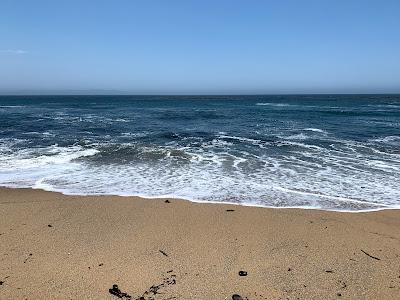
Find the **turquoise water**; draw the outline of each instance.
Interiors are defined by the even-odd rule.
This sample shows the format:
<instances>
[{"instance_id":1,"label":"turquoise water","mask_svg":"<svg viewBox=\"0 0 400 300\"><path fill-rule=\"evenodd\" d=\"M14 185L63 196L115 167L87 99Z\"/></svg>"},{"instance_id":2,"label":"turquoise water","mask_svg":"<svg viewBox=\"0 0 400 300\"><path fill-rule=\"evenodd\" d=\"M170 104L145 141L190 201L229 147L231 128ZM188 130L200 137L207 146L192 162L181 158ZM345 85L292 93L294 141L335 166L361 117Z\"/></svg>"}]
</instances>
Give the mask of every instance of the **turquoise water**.
<instances>
[{"instance_id":1,"label":"turquoise water","mask_svg":"<svg viewBox=\"0 0 400 300\"><path fill-rule=\"evenodd\" d=\"M294 95L288 96L0 96L0 186L41 188L71 194L104 194L177 197L198 201L230 202L251 205L282 207L298 207L353 211L400 207L400 95Z\"/></svg>"}]
</instances>

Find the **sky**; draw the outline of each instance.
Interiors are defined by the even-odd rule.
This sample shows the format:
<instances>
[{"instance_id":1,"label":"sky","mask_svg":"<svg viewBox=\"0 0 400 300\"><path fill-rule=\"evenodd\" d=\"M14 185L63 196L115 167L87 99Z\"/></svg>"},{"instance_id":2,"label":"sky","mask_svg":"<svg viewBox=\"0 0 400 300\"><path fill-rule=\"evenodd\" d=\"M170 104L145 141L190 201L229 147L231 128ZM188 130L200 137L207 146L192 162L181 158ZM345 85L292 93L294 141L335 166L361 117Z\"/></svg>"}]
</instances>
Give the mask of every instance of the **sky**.
<instances>
[{"instance_id":1,"label":"sky","mask_svg":"<svg viewBox=\"0 0 400 300\"><path fill-rule=\"evenodd\" d=\"M41 1L0 0L0 94L27 93L160 94L279 94L302 93L400 93L400 1L380 0L292 0L261 1L217 0L179 1L125 0L93 1L57 0Z\"/></svg>"}]
</instances>

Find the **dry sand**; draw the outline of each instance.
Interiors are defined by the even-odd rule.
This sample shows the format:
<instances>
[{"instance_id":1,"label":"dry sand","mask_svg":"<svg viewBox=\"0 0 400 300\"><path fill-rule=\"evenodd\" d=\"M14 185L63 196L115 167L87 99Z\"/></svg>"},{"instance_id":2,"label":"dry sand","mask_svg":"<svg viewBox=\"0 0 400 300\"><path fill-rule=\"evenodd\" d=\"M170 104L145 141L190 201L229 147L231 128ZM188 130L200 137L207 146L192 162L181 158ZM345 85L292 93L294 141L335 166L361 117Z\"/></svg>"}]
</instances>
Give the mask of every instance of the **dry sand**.
<instances>
[{"instance_id":1,"label":"dry sand","mask_svg":"<svg viewBox=\"0 0 400 300\"><path fill-rule=\"evenodd\" d=\"M108 292L114 283L134 299L196 299L232 299L233 293L249 299L400 299L400 210L393 210L365 213L343 213L295 209L273 209L214 204L200 204L171 199L167 204L164 199L149 200L132 197L80 197L27 189L0 189L0 299L119 299ZM239 276L239 271L246 271L248 276Z\"/></svg>"}]
</instances>

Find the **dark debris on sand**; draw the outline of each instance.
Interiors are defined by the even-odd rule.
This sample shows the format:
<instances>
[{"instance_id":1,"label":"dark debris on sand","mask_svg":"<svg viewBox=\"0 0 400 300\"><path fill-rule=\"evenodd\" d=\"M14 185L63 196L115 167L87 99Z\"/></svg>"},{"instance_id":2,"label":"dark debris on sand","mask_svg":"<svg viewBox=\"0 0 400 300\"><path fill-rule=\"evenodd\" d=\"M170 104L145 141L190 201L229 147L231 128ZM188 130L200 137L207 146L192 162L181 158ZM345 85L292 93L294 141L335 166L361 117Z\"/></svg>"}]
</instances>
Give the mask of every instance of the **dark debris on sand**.
<instances>
[{"instance_id":1,"label":"dark debris on sand","mask_svg":"<svg viewBox=\"0 0 400 300\"><path fill-rule=\"evenodd\" d=\"M31 258L33 254L31 253L29 253L28 257L25 259L23 263L25 263Z\"/></svg>"},{"instance_id":2,"label":"dark debris on sand","mask_svg":"<svg viewBox=\"0 0 400 300\"><path fill-rule=\"evenodd\" d=\"M127 299L131 299L131 297L130 295L126 293L121 291L116 283L115 283L111 289L109 289L109 293L119 298L123 299L123 298Z\"/></svg>"},{"instance_id":3,"label":"dark debris on sand","mask_svg":"<svg viewBox=\"0 0 400 300\"><path fill-rule=\"evenodd\" d=\"M168 257L168 255L165 251L161 250L159 250L160 253L167 257Z\"/></svg>"},{"instance_id":4,"label":"dark debris on sand","mask_svg":"<svg viewBox=\"0 0 400 300\"><path fill-rule=\"evenodd\" d=\"M176 275L174 274L169 274L169 276L165 277L164 276L163 282L157 285L153 285L147 290L138 298L135 300L143 300L147 299L149 300L153 300L155 295L160 294L160 289L164 288L167 286L176 284ZM175 297L171 298L167 298L170 299L175 299Z\"/></svg>"},{"instance_id":5,"label":"dark debris on sand","mask_svg":"<svg viewBox=\"0 0 400 300\"><path fill-rule=\"evenodd\" d=\"M162 294L160 290L170 285L175 285L176 283L176 275L174 274L170 274L174 271L173 270L169 270L166 275L163 279L162 283L153 285L149 288L140 296L136 298L135 296L135 300L152 300L156 299L154 297L158 294ZM114 284L112 288L110 290L109 288L109 293L121 299L132 299L132 296L120 290L117 284ZM175 297L170 297L166 299L178 299ZM234 298L238 300L243 299L241 298Z\"/></svg>"},{"instance_id":6,"label":"dark debris on sand","mask_svg":"<svg viewBox=\"0 0 400 300\"><path fill-rule=\"evenodd\" d=\"M362 252L366 255L373 259L378 260L380 260L380 258L376 257L371 255L365 251L361 249L360 248L361 252Z\"/></svg>"}]
</instances>

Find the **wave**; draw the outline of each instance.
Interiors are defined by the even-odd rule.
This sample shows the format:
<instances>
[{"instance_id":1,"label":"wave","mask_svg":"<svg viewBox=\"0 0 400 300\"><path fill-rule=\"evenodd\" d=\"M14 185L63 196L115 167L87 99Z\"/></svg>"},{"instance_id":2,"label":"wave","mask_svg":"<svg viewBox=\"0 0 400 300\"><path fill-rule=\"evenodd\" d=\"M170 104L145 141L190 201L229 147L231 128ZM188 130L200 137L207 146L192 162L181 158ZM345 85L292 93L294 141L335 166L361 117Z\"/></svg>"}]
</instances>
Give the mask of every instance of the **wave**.
<instances>
[{"instance_id":1,"label":"wave","mask_svg":"<svg viewBox=\"0 0 400 300\"><path fill-rule=\"evenodd\" d=\"M398 109L400 108L400 105L396 104L370 104L367 106L372 107L377 108L375 107L381 108Z\"/></svg>"},{"instance_id":2,"label":"wave","mask_svg":"<svg viewBox=\"0 0 400 300\"><path fill-rule=\"evenodd\" d=\"M23 169L37 168L48 165L60 165L65 164L82 157L92 156L100 152L99 150L93 149L85 149L81 146L61 147L55 145L50 147L40 148L25 149L18 151L13 151L12 154L0 156L0 171L13 171Z\"/></svg>"},{"instance_id":3,"label":"wave","mask_svg":"<svg viewBox=\"0 0 400 300\"><path fill-rule=\"evenodd\" d=\"M391 169L377 160L369 167L364 158L353 155L350 160L337 154L302 143L283 141L288 147L299 147L299 150L273 156L265 154L254 155L241 151L231 151L231 147L218 138L209 142L206 147L182 147L148 146L132 144L119 145L113 144L90 145L90 149L82 146L61 147L57 146L17 151L0 157L0 185L18 187L31 187L62 192L67 194L112 195L159 197L166 195L196 201L212 201L261 206L319 208L331 210L347 210L354 211L393 207L399 204L400 192L397 187L400 183L396 176L399 170ZM383 174L371 172L364 168L385 168L387 172Z\"/></svg>"},{"instance_id":4,"label":"wave","mask_svg":"<svg viewBox=\"0 0 400 300\"><path fill-rule=\"evenodd\" d=\"M211 141L202 143L201 146L203 148L225 148L229 149L229 147L233 146L233 143L231 142L226 141L222 139L218 139L218 138L216 139L212 139Z\"/></svg>"},{"instance_id":5,"label":"wave","mask_svg":"<svg viewBox=\"0 0 400 300\"><path fill-rule=\"evenodd\" d=\"M223 135L219 135L220 138L225 139L235 140L245 142L249 142L253 144L258 144L263 142L262 140L249 138L237 136Z\"/></svg>"},{"instance_id":6,"label":"wave","mask_svg":"<svg viewBox=\"0 0 400 300\"><path fill-rule=\"evenodd\" d=\"M336 201L349 202L366 205L370 205L376 207L390 207L390 205L386 205L381 203L378 203L356 199L346 197L338 196L333 196L324 194L319 192L311 191L299 190L295 189L291 189L279 187L278 189L280 189L287 192L292 193L304 195L309 195L324 198L331 199Z\"/></svg>"},{"instance_id":7,"label":"wave","mask_svg":"<svg viewBox=\"0 0 400 300\"><path fill-rule=\"evenodd\" d=\"M400 146L400 136L385 136L387 137L372 139L373 142L383 143L391 145Z\"/></svg>"},{"instance_id":8,"label":"wave","mask_svg":"<svg viewBox=\"0 0 400 300\"><path fill-rule=\"evenodd\" d=\"M327 132L321 129L315 128L304 128L303 130L305 131L309 131L321 133L325 133Z\"/></svg>"},{"instance_id":9,"label":"wave","mask_svg":"<svg viewBox=\"0 0 400 300\"><path fill-rule=\"evenodd\" d=\"M309 139L309 136L306 135L302 133L298 134L295 134L287 136L278 136L279 138L287 140L304 140Z\"/></svg>"},{"instance_id":10,"label":"wave","mask_svg":"<svg viewBox=\"0 0 400 300\"><path fill-rule=\"evenodd\" d=\"M85 160L91 162L97 162L103 164L129 164L141 162L145 163L149 163L166 160L172 160L184 162L188 161L192 158L191 155L183 150L172 147L144 145L140 145L135 143L125 143L121 144L100 144L95 150L98 151Z\"/></svg>"},{"instance_id":11,"label":"wave","mask_svg":"<svg viewBox=\"0 0 400 300\"><path fill-rule=\"evenodd\" d=\"M15 138L3 138L5 139L0 139L0 153L5 152L12 152L14 147L18 145L24 144L28 142L28 140L27 139Z\"/></svg>"},{"instance_id":12,"label":"wave","mask_svg":"<svg viewBox=\"0 0 400 300\"><path fill-rule=\"evenodd\" d=\"M280 107L284 107L297 106L295 105L284 103L275 103L263 102L259 102L261 103L256 103L257 106L267 106Z\"/></svg>"},{"instance_id":13,"label":"wave","mask_svg":"<svg viewBox=\"0 0 400 300\"><path fill-rule=\"evenodd\" d=\"M321 151L325 149L321 147L316 145L300 143L300 142L282 141L278 144L279 147L286 146L293 146L305 148Z\"/></svg>"},{"instance_id":14,"label":"wave","mask_svg":"<svg viewBox=\"0 0 400 300\"><path fill-rule=\"evenodd\" d=\"M0 108L23 108L27 106L17 105L0 105Z\"/></svg>"}]
</instances>

